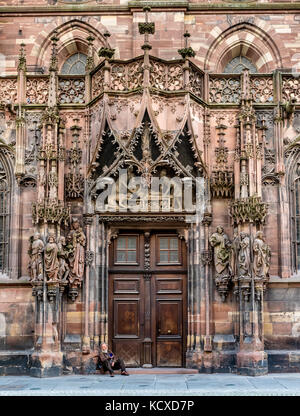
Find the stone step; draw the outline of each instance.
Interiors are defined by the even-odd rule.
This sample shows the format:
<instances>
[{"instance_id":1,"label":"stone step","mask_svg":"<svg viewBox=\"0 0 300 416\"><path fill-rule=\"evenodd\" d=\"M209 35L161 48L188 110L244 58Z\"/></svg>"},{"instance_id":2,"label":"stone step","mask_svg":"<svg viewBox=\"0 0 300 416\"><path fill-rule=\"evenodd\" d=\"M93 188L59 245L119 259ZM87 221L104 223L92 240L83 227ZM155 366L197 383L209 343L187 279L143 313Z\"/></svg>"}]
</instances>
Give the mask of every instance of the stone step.
<instances>
[{"instance_id":1,"label":"stone step","mask_svg":"<svg viewBox=\"0 0 300 416\"><path fill-rule=\"evenodd\" d=\"M144 368L140 368L142 367L136 368L132 368L128 367L128 372L131 374L197 374L199 373L197 369L181 368L175 368L167 367L169 368L164 367Z\"/></svg>"}]
</instances>

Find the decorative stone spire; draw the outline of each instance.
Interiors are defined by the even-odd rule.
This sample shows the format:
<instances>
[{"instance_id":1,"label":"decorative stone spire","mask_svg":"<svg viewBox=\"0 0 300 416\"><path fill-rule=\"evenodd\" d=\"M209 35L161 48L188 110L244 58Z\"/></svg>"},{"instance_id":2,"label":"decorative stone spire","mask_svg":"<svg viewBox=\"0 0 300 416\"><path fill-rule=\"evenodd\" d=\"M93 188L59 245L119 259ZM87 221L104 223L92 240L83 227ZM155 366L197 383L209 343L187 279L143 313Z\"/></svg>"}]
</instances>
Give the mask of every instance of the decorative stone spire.
<instances>
[{"instance_id":1,"label":"decorative stone spire","mask_svg":"<svg viewBox=\"0 0 300 416\"><path fill-rule=\"evenodd\" d=\"M99 52L98 53L99 57L103 57L106 59L111 59L113 56L115 52L115 49L110 48L109 43L108 45L108 40L111 35L108 31L105 31L103 35L104 35L105 39L105 46L100 48Z\"/></svg>"},{"instance_id":2,"label":"decorative stone spire","mask_svg":"<svg viewBox=\"0 0 300 416\"><path fill-rule=\"evenodd\" d=\"M153 49L149 42L149 34L154 34L155 32L155 23L151 22L149 22L148 17L148 12L152 10L150 6L146 6L142 9L145 13L145 22L141 23L138 24L140 34L144 34L144 44L141 46L144 51Z\"/></svg>"},{"instance_id":3,"label":"decorative stone spire","mask_svg":"<svg viewBox=\"0 0 300 416\"><path fill-rule=\"evenodd\" d=\"M87 37L88 45L88 53L86 67L86 72L87 72L91 71L94 67L94 61L93 46L93 42L95 39L91 34Z\"/></svg>"},{"instance_id":4,"label":"decorative stone spire","mask_svg":"<svg viewBox=\"0 0 300 416\"><path fill-rule=\"evenodd\" d=\"M25 44L23 43L21 43L20 46L19 56L18 71L26 71L26 61Z\"/></svg>"},{"instance_id":5,"label":"decorative stone spire","mask_svg":"<svg viewBox=\"0 0 300 416\"><path fill-rule=\"evenodd\" d=\"M20 47L19 55L18 70L18 78L17 93L18 97L17 100L19 104L25 104L26 100L26 63L25 44L21 42Z\"/></svg>"},{"instance_id":6,"label":"decorative stone spire","mask_svg":"<svg viewBox=\"0 0 300 416\"><path fill-rule=\"evenodd\" d=\"M50 64L49 71L58 71L58 67L57 52L57 43L59 40L59 38L57 36L57 31L55 30L53 35L51 38L52 46L52 50Z\"/></svg>"},{"instance_id":7,"label":"decorative stone spire","mask_svg":"<svg viewBox=\"0 0 300 416\"><path fill-rule=\"evenodd\" d=\"M191 36L189 32L186 29L186 31L183 36L184 36L184 48L178 50L178 52L182 57L184 59L188 58L193 57L195 56L195 52L191 46L188 46L188 38Z\"/></svg>"}]
</instances>

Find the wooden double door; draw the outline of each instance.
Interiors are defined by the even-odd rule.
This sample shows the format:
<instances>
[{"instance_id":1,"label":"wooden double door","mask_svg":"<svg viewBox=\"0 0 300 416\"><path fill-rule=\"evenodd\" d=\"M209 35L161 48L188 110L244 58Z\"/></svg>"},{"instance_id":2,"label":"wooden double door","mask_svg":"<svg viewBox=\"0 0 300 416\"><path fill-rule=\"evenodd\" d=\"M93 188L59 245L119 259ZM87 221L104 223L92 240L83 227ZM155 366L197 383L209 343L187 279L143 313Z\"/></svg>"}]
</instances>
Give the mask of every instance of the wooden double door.
<instances>
[{"instance_id":1,"label":"wooden double door","mask_svg":"<svg viewBox=\"0 0 300 416\"><path fill-rule=\"evenodd\" d=\"M180 367L185 365L186 323L186 243L177 234L171 231L146 231L133 232L125 231L119 233L110 246L109 270L109 342L115 352L124 359L127 366L142 367L158 366L165 367Z\"/></svg>"}]
</instances>

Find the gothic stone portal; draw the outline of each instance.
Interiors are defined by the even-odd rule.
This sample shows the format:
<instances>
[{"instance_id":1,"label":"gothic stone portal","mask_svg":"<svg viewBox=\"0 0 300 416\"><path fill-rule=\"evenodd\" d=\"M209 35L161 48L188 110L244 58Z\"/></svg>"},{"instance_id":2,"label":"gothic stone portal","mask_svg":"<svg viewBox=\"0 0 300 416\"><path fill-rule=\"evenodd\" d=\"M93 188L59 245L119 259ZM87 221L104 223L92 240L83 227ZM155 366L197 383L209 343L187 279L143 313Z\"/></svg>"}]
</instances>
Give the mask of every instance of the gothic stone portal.
<instances>
[{"instance_id":1,"label":"gothic stone portal","mask_svg":"<svg viewBox=\"0 0 300 416\"><path fill-rule=\"evenodd\" d=\"M178 367L185 366L186 336L186 263L186 244L174 231L168 230L145 231L141 230L130 231L124 230L113 240L110 248L109 275L109 337L113 350L125 360L127 366L160 367Z\"/></svg>"}]
</instances>

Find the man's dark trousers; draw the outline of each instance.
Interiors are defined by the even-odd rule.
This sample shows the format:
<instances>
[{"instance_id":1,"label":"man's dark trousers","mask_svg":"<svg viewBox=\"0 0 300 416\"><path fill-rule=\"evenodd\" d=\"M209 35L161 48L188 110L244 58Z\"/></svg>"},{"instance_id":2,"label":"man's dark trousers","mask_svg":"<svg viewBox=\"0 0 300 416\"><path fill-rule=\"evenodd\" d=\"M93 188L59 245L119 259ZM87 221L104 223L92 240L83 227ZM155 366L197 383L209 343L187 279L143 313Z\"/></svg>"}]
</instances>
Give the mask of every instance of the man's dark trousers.
<instances>
[{"instance_id":1,"label":"man's dark trousers","mask_svg":"<svg viewBox=\"0 0 300 416\"><path fill-rule=\"evenodd\" d=\"M118 359L114 362L114 366L111 365L111 361L110 360L106 360L102 362L102 366L104 371L108 371L111 373L113 373L114 370L119 370L120 368L122 372L126 370L124 362L122 359Z\"/></svg>"}]
</instances>

